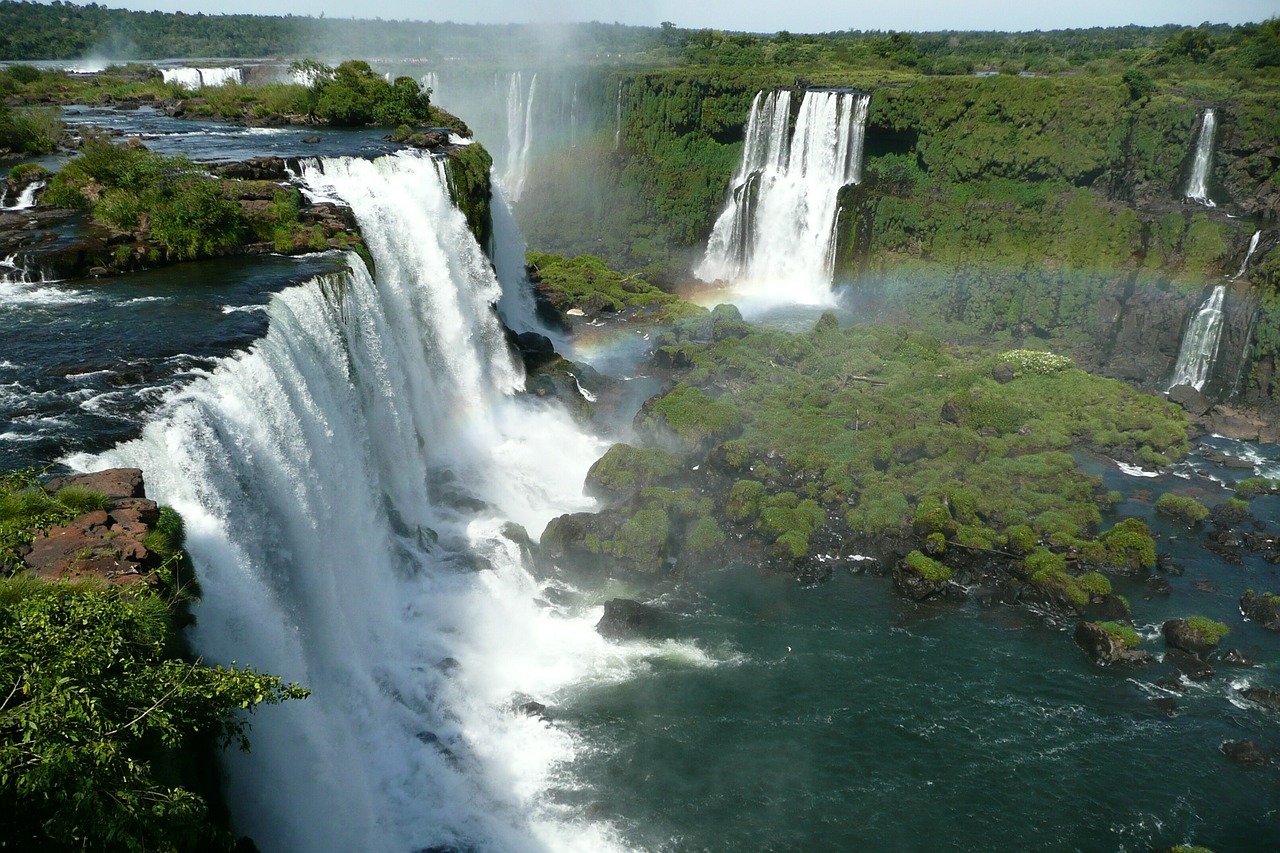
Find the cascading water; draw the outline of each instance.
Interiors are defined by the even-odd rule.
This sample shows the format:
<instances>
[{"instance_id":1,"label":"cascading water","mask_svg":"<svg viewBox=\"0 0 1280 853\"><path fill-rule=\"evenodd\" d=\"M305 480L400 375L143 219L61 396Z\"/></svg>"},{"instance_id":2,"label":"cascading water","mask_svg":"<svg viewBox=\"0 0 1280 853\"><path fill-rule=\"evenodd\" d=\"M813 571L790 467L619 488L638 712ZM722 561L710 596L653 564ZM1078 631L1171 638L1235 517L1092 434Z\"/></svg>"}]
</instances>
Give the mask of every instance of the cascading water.
<instances>
[{"instance_id":1,"label":"cascading water","mask_svg":"<svg viewBox=\"0 0 1280 853\"><path fill-rule=\"evenodd\" d=\"M829 304L838 192L842 186L859 181L869 95L813 90L804 93L793 133L789 134L791 92L759 93L753 102L747 127L743 159L734 178L728 204L716 222L703 260L693 272L704 281L728 281L749 298L775 303Z\"/></svg>"},{"instance_id":2,"label":"cascading water","mask_svg":"<svg viewBox=\"0 0 1280 853\"><path fill-rule=\"evenodd\" d=\"M1207 184L1211 165L1213 144L1216 125L1216 116L1213 109L1206 109L1202 116L1200 129L1197 139L1191 175L1184 195L1188 198L1209 207L1217 206L1209 197Z\"/></svg>"},{"instance_id":3,"label":"cascading water","mask_svg":"<svg viewBox=\"0 0 1280 853\"><path fill-rule=\"evenodd\" d=\"M0 205L0 209L8 211L16 211L32 208L35 204L35 195L38 191L46 186L46 182L42 180L38 180L29 184L19 193L15 202L13 205Z\"/></svg>"},{"instance_id":4,"label":"cascading water","mask_svg":"<svg viewBox=\"0 0 1280 853\"><path fill-rule=\"evenodd\" d=\"M352 271L281 292L269 304L270 332L248 350L171 396L140 438L96 458L72 458L75 467L141 466L153 497L182 511L203 592L192 644L211 661L238 660L312 687L312 698L258 711L251 754L227 756L229 799L235 824L265 851L408 851L433 848L517 851L608 850L618 847L610 829L552 801L547 788L576 784L566 774L576 743L565 731L515 711L522 694L551 700L594 672L616 671L643 648L610 645L591 629L600 609L550 606L526 569L510 521L536 534L555 514L588 507L580 484L603 445L581 432L561 410L512 393L524 381L490 305L501 295L492 268L448 197L443 164L409 153L370 161L342 158L307 164L303 174L312 191L349 202L376 262L376 280L352 254Z\"/></svg>"},{"instance_id":5,"label":"cascading water","mask_svg":"<svg viewBox=\"0 0 1280 853\"><path fill-rule=\"evenodd\" d=\"M622 103L623 85L621 80L618 81L617 92L615 106L615 123L614 146L615 151L619 148L620 144L622 124Z\"/></svg>"},{"instance_id":6,"label":"cascading water","mask_svg":"<svg viewBox=\"0 0 1280 853\"><path fill-rule=\"evenodd\" d=\"M238 84L243 82L243 71L239 68L210 68L180 67L160 69L164 83L173 83L191 91L204 87L222 86L232 82Z\"/></svg>"},{"instance_id":7,"label":"cascading water","mask_svg":"<svg viewBox=\"0 0 1280 853\"><path fill-rule=\"evenodd\" d=\"M506 135L507 139L506 162L503 172L503 182L510 201L515 204L519 201L527 177L528 161L533 132L533 110L538 76L536 72L531 77L527 92L523 89L523 77L521 72L513 72L509 75L506 108Z\"/></svg>"},{"instance_id":8,"label":"cascading water","mask_svg":"<svg viewBox=\"0 0 1280 853\"><path fill-rule=\"evenodd\" d=\"M1180 385L1190 385L1200 391L1210 375L1221 336L1226 285L1217 285L1192 319L1184 336L1179 355L1168 388Z\"/></svg>"},{"instance_id":9,"label":"cascading water","mask_svg":"<svg viewBox=\"0 0 1280 853\"><path fill-rule=\"evenodd\" d=\"M1261 230L1257 230L1252 236L1245 255L1237 272L1232 278L1233 281L1239 279L1244 276L1247 271L1248 265L1258 246L1262 232Z\"/></svg>"},{"instance_id":10,"label":"cascading water","mask_svg":"<svg viewBox=\"0 0 1280 853\"><path fill-rule=\"evenodd\" d=\"M440 83L438 73L433 71L425 74L421 79L421 84L423 88L430 89L433 101L438 98L440 90Z\"/></svg>"}]
</instances>

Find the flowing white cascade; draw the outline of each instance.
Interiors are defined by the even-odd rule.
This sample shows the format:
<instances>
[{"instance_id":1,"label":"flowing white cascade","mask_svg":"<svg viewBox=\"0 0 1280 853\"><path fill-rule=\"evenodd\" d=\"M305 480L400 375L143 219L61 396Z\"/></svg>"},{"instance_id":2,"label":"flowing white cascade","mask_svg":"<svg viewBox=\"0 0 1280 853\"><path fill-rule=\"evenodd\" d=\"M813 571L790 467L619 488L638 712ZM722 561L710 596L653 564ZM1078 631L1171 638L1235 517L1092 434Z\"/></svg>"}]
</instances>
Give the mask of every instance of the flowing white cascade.
<instances>
[{"instance_id":1,"label":"flowing white cascade","mask_svg":"<svg viewBox=\"0 0 1280 853\"><path fill-rule=\"evenodd\" d=\"M1185 384L1201 390L1209 377L1213 366L1221 336L1226 285L1217 285L1199 309L1185 333L1169 387Z\"/></svg>"},{"instance_id":2,"label":"flowing white cascade","mask_svg":"<svg viewBox=\"0 0 1280 853\"><path fill-rule=\"evenodd\" d=\"M432 102L436 101L440 91L439 73L433 71L425 74L421 79L421 85L425 88L432 90Z\"/></svg>"},{"instance_id":3,"label":"flowing white cascade","mask_svg":"<svg viewBox=\"0 0 1280 853\"><path fill-rule=\"evenodd\" d=\"M37 180L27 185L18 195L14 204L0 206L0 210L13 211L28 209L35 205L35 195L38 191L46 186L45 180Z\"/></svg>"},{"instance_id":4,"label":"flowing white cascade","mask_svg":"<svg viewBox=\"0 0 1280 853\"><path fill-rule=\"evenodd\" d=\"M615 107L615 125L614 148L615 151L619 148L620 144L622 124L622 101L623 85L621 80L618 81L617 93Z\"/></svg>"},{"instance_id":5,"label":"flowing white cascade","mask_svg":"<svg viewBox=\"0 0 1280 853\"><path fill-rule=\"evenodd\" d=\"M204 87L222 86L231 83L243 83L243 71L239 68L211 68L180 67L168 69L161 69L163 81L167 83L173 83L190 90L194 90Z\"/></svg>"},{"instance_id":6,"label":"flowing white cascade","mask_svg":"<svg viewBox=\"0 0 1280 853\"><path fill-rule=\"evenodd\" d=\"M503 172L503 180L511 203L518 203L527 177L528 162L532 136L534 102L537 84L537 73L533 73L526 93L523 86L523 76L521 72L512 72L509 77L506 105L506 135L507 139L506 162Z\"/></svg>"},{"instance_id":7,"label":"flowing white cascade","mask_svg":"<svg viewBox=\"0 0 1280 853\"><path fill-rule=\"evenodd\" d=\"M1252 236L1245 256L1237 272L1232 278L1233 281L1239 279L1244 276L1247 271L1248 265L1257 248L1262 232L1261 230L1257 230Z\"/></svg>"},{"instance_id":8,"label":"flowing white cascade","mask_svg":"<svg viewBox=\"0 0 1280 853\"><path fill-rule=\"evenodd\" d=\"M1212 152L1216 123L1216 116L1213 109L1206 109L1202 115L1201 126L1197 139L1191 176L1185 194L1187 198L1210 207L1216 207L1215 203L1209 198L1207 185L1212 159Z\"/></svg>"},{"instance_id":9,"label":"flowing white cascade","mask_svg":"<svg viewBox=\"0 0 1280 853\"><path fill-rule=\"evenodd\" d=\"M501 294L492 268L449 199L441 165L413 152L374 160L330 159L303 167L312 191L350 203L377 264L376 281L353 254L351 272L282 291L269 303L270 333L172 397L141 437L99 457L69 460L83 469L132 464L144 470L150 495L182 512L203 592L192 643L209 661L247 663L312 687L311 698L257 711L251 753L227 756L228 794L235 826L266 851L411 851L434 847L500 851L607 851L621 848L611 829L553 801L547 790L570 785L575 741L566 731L513 710L523 694L555 703L583 679L624 677L630 665L669 649L606 643L592 628L600 609L549 607L504 526L514 520L536 537L551 516L591 506L580 490L587 468L604 448L558 409L512 393L523 381L490 306Z\"/></svg>"},{"instance_id":10,"label":"flowing white cascade","mask_svg":"<svg viewBox=\"0 0 1280 853\"><path fill-rule=\"evenodd\" d=\"M798 113L793 134L788 133L791 108L790 91L759 93L752 103L742 161L732 183L729 201L714 226L704 258L694 272L703 281L729 281L749 302L815 304L829 304L839 188L859 181L869 95L823 91L806 91Z\"/></svg>"}]
</instances>

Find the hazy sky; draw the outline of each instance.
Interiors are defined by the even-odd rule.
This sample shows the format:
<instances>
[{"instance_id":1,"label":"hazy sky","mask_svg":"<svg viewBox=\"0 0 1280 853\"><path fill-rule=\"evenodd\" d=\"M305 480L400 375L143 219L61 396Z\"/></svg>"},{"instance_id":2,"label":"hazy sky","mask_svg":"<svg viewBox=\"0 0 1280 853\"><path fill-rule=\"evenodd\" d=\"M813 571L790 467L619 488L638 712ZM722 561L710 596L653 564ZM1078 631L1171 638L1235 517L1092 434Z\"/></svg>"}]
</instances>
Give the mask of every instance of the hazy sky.
<instances>
[{"instance_id":1,"label":"hazy sky","mask_svg":"<svg viewBox=\"0 0 1280 853\"><path fill-rule=\"evenodd\" d=\"M800 0L589 0L440 0L428 3L411 0L178 0L107 0L104 5L144 10L222 13L289 14L371 18L452 21L464 23L498 23L540 21L600 21L655 26L666 19L681 27L773 32L784 28L798 33L849 29L936 30L940 29L1025 30L1135 24L1154 25L1169 23L1196 24L1205 21L1234 24L1280 16L1280 0L1057 0Z\"/></svg>"}]
</instances>

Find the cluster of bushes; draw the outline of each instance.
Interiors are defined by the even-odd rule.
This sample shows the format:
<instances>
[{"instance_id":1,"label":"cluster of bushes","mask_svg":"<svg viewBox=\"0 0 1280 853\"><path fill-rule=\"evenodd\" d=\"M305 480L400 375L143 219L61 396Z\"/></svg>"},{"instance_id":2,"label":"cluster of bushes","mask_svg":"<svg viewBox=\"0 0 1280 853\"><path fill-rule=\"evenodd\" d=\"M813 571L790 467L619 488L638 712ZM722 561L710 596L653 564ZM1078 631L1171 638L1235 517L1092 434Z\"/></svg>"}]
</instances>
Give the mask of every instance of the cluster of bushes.
<instances>
[{"instance_id":1,"label":"cluster of bushes","mask_svg":"<svg viewBox=\"0 0 1280 853\"><path fill-rule=\"evenodd\" d=\"M306 690L251 670L206 666L187 657L174 621L182 608L179 592L162 593L145 584L112 587L101 581L45 582L20 571L15 547L84 513L108 507L107 496L73 485L49 495L29 471L0 476L0 682L7 686L0 694L0 840L22 850L231 850L233 838L211 813L208 770L200 765L205 751L221 746L248 747L246 709L308 695ZM180 553L183 544L181 519L166 507L145 543L159 555Z\"/></svg>"},{"instance_id":2,"label":"cluster of bushes","mask_svg":"<svg viewBox=\"0 0 1280 853\"><path fill-rule=\"evenodd\" d=\"M572 258L530 251L528 261L531 278L541 295L560 313L576 308L593 313L616 313L630 310L642 313L655 323L671 322L684 317L706 315L704 310L658 288L638 276L622 274L611 269L599 258L591 255L582 255Z\"/></svg>"},{"instance_id":3,"label":"cluster of bushes","mask_svg":"<svg viewBox=\"0 0 1280 853\"><path fill-rule=\"evenodd\" d=\"M428 123L432 116L428 93L411 77L400 77L390 84L366 62L358 60L346 61L334 68L308 60L294 65L294 71L309 81L298 103L298 111L321 118L327 123L338 126L375 125L393 127L401 125L422 125Z\"/></svg>"}]
</instances>

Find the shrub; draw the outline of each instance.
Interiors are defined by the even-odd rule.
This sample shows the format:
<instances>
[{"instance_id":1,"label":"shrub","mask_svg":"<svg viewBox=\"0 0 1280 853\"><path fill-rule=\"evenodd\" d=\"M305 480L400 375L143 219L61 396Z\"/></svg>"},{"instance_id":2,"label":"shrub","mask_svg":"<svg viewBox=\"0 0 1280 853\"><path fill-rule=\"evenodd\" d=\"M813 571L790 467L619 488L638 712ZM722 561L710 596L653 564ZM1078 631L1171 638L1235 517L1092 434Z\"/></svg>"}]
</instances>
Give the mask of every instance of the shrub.
<instances>
[{"instance_id":1,"label":"shrub","mask_svg":"<svg viewBox=\"0 0 1280 853\"><path fill-rule=\"evenodd\" d=\"M1272 481L1265 478L1256 477L1245 479L1236 484L1236 493L1239 498L1243 500L1249 500L1262 494L1267 494L1272 492L1275 487Z\"/></svg>"},{"instance_id":2,"label":"shrub","mask_svg":"<svg viewBox=\"0 0 1280 853\"><path fill-rule=\"evenodd\" d=\"M1223 623L1201 616L1190 616L1185 621L1187 626L1201 637L1206 644L1215 645L1231 632L1229 627Z\"/></svg>"},{"instance_id":3,"label":"shrub","mask_svg":"<svg viewBox=\"0 0 1280 853\"><path fill-rule=\"evenodd\" d=\"M707 517L697 519L690 527L685 538L685 549L696 557L704 557L725 543L726 539L725 535L713 518Z\"/></svg>"},{"instance_id":4,"label":"shrub","mask_svg":"<svg viewBox=\"0 0 1280 853\"><path fill-rule=\"evenodd\" d=\"M1107 577L1098 572L1089 572L1076 578L1076 583L1091 596L1100 598L1112 594L1112 585Z\"/></svg>"},{"instance_id":5,"label":"shrub","mask_svg":"<svg viewBox=\"0 0 1280 853\"><path fill-rule=\"evenodd\" d=\"M1139 646L1142 640L1141 636L1133 627L1121 625L1115 622L1109 621L1098 623L1113 639L1128 648Z\"/></svg>"},{"instance_id":6,"label":"shrub","mask_svg":"<svg viewBox=\"0 0 1280 853\"><path fill-rule=\"evenodd\" d=\"M731 521L742 523L753 521L760 514L761 504L766 494L766 489L763 483L755 480L739 480L730 489L726 498L725 507L726 514Z\"/></svg>"},{"instance_id":7,"label":"shrub","mask_svg":"<svg viewBox=\"0 0 1280 853\"><path fill-rule=\"evenodd\" d=\"M942 563L928 556L917 550L912 550L905 559L906 565L911 570L932 583L944 583L952 579L952 571Z\"/></svg>"},{"instance_id":8,"label":"shrub","mask_svg":"<svg viewBox=\"0 0 1280 853\"><path fill-rule=\"evenodd\" d=\"M1204 521L1209 515L1209 510L1194 498L1181 496L1168 492L1158 499L1154 508L1160 513L1190 526Z\"/></svg>"},{"instance_id":9,"label":"shrub","mask_svg":"<svg viewBox=\"0 0 1280 853\"><path fill-rule=\"evenodd\" d=\"M1011 350L1000 353L998 360L1009 364L1014 367L1015 375L1052 375L1067 370L1073 366L1073 362L1069 357L1046 352L1030 350Z\"/></svg>"},{"instance_id":10,"label":"shrub","mask_svg":"<svg viewBox=\"0 0 1280 853\"><path fill-rule=\"evenodd\" d=\"M1122 521L1098 538L1107 548L1108 560L1111 565L1137 570L1153 568L1155 564L1155 542L1146 524L1139 519L1129 518Z\"/></svg>"}]
</instances>

